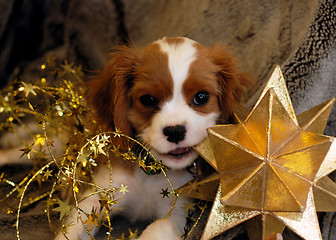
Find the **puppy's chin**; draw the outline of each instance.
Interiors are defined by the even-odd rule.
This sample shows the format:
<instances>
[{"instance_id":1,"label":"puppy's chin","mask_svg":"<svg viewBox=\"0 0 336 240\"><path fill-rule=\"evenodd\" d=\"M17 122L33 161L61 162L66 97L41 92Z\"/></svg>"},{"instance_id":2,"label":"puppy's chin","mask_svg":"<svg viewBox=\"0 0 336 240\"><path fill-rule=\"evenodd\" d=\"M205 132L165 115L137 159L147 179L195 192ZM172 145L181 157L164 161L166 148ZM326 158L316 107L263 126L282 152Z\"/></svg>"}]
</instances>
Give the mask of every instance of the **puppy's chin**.
<instances>
[{"instance_id":1,"label":"puppy's chin","mask_svg":"<svg viewBox=\"0 0 336 240\"><path fill-rule=\"evenodd\" d=\"M153 150L151 151L154 156L158 161L162 161L163 164L168 167L172 169L182 169L189 166L195 161L198 156L198 154L191 148L182 150L178 149L175 150L165 154L157 152L159 151ZM181 154L177 153L181 152Z\"/></svg>"}]
</instances>

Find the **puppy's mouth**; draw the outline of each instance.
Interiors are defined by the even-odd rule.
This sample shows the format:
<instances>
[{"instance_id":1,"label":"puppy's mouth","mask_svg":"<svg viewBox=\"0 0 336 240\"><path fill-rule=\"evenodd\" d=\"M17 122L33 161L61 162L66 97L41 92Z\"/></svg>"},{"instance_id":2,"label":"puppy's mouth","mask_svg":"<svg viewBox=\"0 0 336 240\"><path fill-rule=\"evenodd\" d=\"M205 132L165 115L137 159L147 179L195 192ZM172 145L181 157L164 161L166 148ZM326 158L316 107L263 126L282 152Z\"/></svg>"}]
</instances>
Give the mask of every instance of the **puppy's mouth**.
<instances>
[{"instance_id":1,"label":"puppy's mouth","mask_svg":"<svg viewBox=\"0 0 336 240\"><path fill-rule=\"evenodd\" d=\"M194 150L190 147L187 147L183 148L178 148L171 151L166 154L173 158L181 158L187 155L193 151Z\"/></svg>"}]
</instances>

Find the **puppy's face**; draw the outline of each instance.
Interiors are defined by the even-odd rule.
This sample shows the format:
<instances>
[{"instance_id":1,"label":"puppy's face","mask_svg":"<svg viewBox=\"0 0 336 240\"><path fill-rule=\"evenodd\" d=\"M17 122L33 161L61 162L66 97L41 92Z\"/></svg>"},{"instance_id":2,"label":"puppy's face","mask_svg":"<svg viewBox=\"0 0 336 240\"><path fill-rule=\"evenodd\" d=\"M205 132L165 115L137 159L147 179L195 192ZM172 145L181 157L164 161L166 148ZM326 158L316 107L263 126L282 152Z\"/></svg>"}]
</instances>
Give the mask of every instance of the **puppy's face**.
<instances>
[{"instance_id":1,"label":"puppy's face","mask_svg":"<svg viewBox=\"0 0 336 240\"><path fill-rule=\"evenodd\" d=\"M137 136L150 148L157 160L162 160L163 164L171 168L180 169L189 165L198 157L192 148L202 141L207 135L206 129L214 125L218 122L224 122L231 113L232 103L236 97L240 94L243 75L237 71L234 60L224 47L218 46L207 48L187 38L164 38L153 43L142 49L122 47L115 55L100 75L100 79L91 82L89 90L95 91L88 96L97 108L98 116L110 127L117 127L128 134ZM97 104L97 98L102 100L103 107ZM98 86L99 90L93 90Z\"/></svg>"}]
</instances>

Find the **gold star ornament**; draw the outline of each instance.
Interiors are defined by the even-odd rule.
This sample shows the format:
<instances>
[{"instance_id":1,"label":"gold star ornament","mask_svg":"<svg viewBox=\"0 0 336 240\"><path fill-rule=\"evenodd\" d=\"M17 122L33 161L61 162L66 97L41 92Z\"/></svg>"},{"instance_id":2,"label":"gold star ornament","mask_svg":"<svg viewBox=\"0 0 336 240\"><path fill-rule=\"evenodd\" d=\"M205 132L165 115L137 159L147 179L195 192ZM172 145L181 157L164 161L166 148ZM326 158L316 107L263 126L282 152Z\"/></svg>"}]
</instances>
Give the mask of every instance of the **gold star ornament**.
<instances>
[{"instance_id":1,"label":"gold star ornament","mask_svg":"<svg viewBox=\"0 0 336 240\"><path fill-rule=\"evenodd\" d=\"M248 220L247 227L250 239L275 239L276 233L282 233L285 225L302 238L308 240L322 239L318 223L316 211L336 211L335 183L326 176L336 169L336 143L333 137L321 135L328 119L334 99L326 102L298 116L295 115L292 105L280 68L277 66L270 79L254 107L246 118L236 115L239 124L221 125L208 129L208 139L195 149L215 169L216 173L202 180L196 180L180 189L182 194L201 199L215 201L201 239L210 239L235 226Z\"/></svg>"}]
</instances>

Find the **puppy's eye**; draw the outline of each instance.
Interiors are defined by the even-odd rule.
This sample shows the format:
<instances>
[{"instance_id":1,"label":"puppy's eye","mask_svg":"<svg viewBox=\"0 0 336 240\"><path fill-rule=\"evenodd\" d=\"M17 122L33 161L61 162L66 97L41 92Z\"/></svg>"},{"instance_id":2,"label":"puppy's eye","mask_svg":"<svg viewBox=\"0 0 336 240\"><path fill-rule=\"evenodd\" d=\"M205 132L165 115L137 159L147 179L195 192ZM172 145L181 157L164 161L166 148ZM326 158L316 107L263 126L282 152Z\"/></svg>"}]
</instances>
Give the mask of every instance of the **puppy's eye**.
<instances>
[{"instance_id":1,"label":"puppy's eye","mask_svg":"<svg viewBox=\"0 0 336 240\"><path fill-rule=\"evenodd\" d=\"M141 96L139 99L142 105L144 105L146 107L156 107L158 104L158 99L153 96L152 96L148 94Z\"/></svg>"},{"instance_id":2,"label":"puppy's eye","mask_svg":"<svg viewBox=\"0 0 336 240\"><path fill-rule=\"evenodd\" d=\"M209 98L209 93L204 91L199 91L201 92L198 92L194 95L193 100L193 104L199 106L205 105L208 102Z\"/></svg>"}]
</instances>

